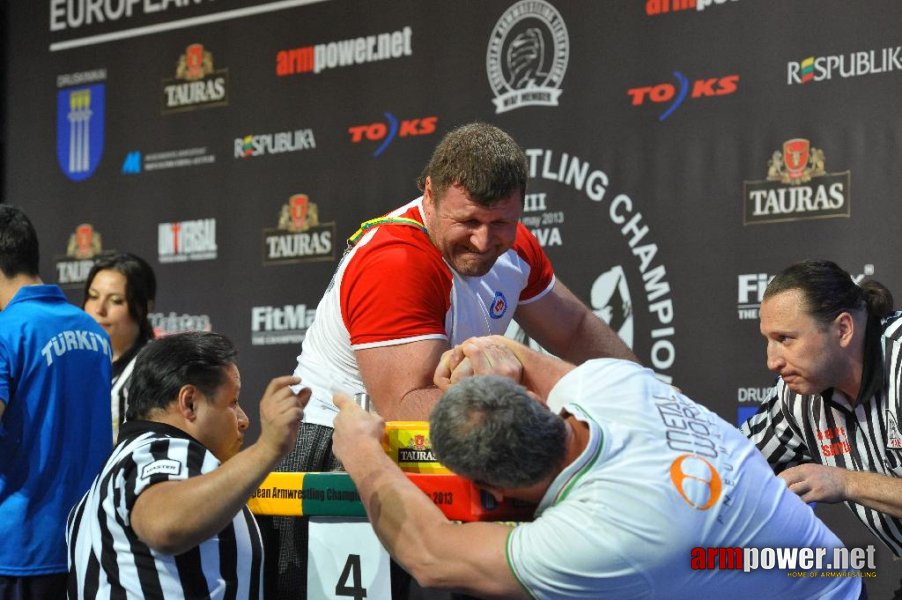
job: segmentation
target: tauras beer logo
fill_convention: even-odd
[[[281,207],[277,228],[263,230],[263,249],[264,261],[266,265],[313,261],[334,260],[335,222],[320,224],[318,206],[309,200],[307,194],[295,194]]]
[[[214,70],[212,54],[204,49],[202,44],[196,43],[188,46],[184,54],[180,56],[177,64],[175,79],[163,80],[162,114],[178,111],[228,105],[228,69]]]
[[[486,64],[489,82],[495,96],[496,114],[530,105],[557,106],[563,78],[566,71],[569,55],[569,39],[566,25],[556,8],[543,0],[522,0],[512,6],[500,17],[493,30],[488,44]]]
[[[433,453],[429,439],[424,434],[416,434],[409,442],[407,447],[398,449],[398,462],[437,462]]]
[[[183,262],[191,260],[208,260],[217,258],[216,227],[216,220],[212,218],[178,222],[158,224],[158,240],[159,262],[164,263]]]
[[[315,308],[308,308],[304,303],[295,305],[273,306],[256,306],[251,309],[251,335],[252,345],[272,345],[287,344],[296,345],[302,343],[315,316]]]
[[[100,233],[96,232],[91,224],[84,223],[77,226],[74,232],[70,235],[67,247],[66,256],[56,258],[57,281],[62,287],[73,286],[79,286],[85,282],[96,258],[102,254],[102,242]]]
[[[825,155],[823,150],[812,147],[807,139],[796,138],[785,141],[780,150],[775,150],[768,162],[767,179],[763,181],[744,181],[744,225],[762,223],[836,217],[848,217],[850,213],[850,172],[827,173],[825,169]]]

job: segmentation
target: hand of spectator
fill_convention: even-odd
[[[307,388],[302,388],[297,395],[292,392],[291,386],[300,383],[301,379],[296,376],[282,376],[272,379],[269,383],[260,402],[261,434],[258,442],[279,458],[284,457],[294,446],[305,407],[311,396],[311,390]]]
[[[785,470],[779,475],[787,484],[790,490],[800,496],[804,502],[817,502],[836,503],[847,499],[845,480],[848,471],[842,468],[810,463],[795,466]]]
[[[517,382],[522,380],[522,365],[514,352],[501,336],[490,336],[488,337],[473,337],[443,354],[434,376],[434,382],[442,391],[464,378],[474,375],[497,375],[507,377]]]
[[[366,442],[374,442],[380,446],[384,435],[384,421],[378,414],[366,412],[350,397],[339,392],[333,397],[333,401],[340,411],[333,422],[334,430],[332,439],[334,455],[344,464],[352,451],[361,449],[366,447]]]

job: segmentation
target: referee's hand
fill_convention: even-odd
[[[301,379],[296,376],[282,376],[272,379],[268,385],[260,402],[261,433],[258,442],[273,453],[278,458],[282,458],[294,447],[303,413],[304,408],[311,397],[311,389],[302,387],[297,394],[292,392],[291,387],[300,383]]]

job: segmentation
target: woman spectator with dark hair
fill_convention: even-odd
[[[155,336],[147,315],[153,307],[156,290],[156,281],[153,269],[141,258],[129,252],[99,258],[90,271],[85,285],[83,305],[84,310],[94,318],[110,337],[113,362],[111,404],[114,443],[118,435],[119,427],[125,419],[127,407],[127,383],[133,369],[136,355],[141,348]]]

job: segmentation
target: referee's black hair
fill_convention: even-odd
[[[32,276],[37,276],[39,272],[39,245],[36,232],[31,222],[25,213],[17,207],[0,203],[0,269],[7,278],[12,278],[21,274]]]
[[[779,293],[796,289],[801,291],[805,300],[805,309],[814,319],[823,324],[830,323],[842,312],[851,312],[866,308],[869,316],[881,319],[892,313],[894,309],[894,301],[890,290],[877,281],[869,280],[859,285],[855,283],[850,274],[839,267],[836,263],[825,260],[806,260],[790,266],[774,277],[765,290],[764,296],[765,300]]]
[[[229,339],[217,333],[203,332],[187,332],[167,336],[145,346],[138,355],[133,373],[129,381],[127,420],[148,418],[153,411],[165,408],[176,399],[182,386],[190,384],[195,386],[206,396],[213,396],[216,389],[226,381],[226,367],[236,362],[237,350]]]

